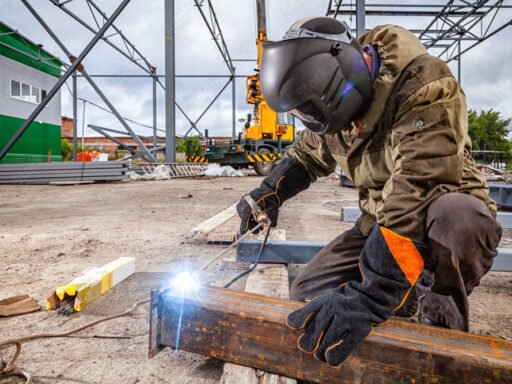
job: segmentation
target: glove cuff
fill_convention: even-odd
[[[278,206],[282,205],[283,202],[309,187],[311,183],[308,172],[300,162],[293,158],[285,157],[277,163],[276,167],[272,171],[263,181],[260,188],[266,191],[273,192],[276,196],[278,200]]]

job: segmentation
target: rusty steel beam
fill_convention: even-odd
[[[512,342],[500,339],[421,325],[406,321],[392,320],[376,328],[374,333],[363,341],[340,369],[332,368],[299,350],[297,344],[298,333],[285,326],[288,313],[302,306],[302,303],[216,288],[204,288],[198,296],[189,295],[185,296],[170,292],[153,291],[151,303],[149,353],[151,357],[166,347],[196,353],[298,379],[320,383],[352,383],[356,382],[373,383],[512,383]]]

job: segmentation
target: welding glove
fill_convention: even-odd
[[[313,300],[300,309],[289,314],[287,323],[290,328],[303,331],[298,340],[298,346],[303,352],[314,353],[315,358],[338,368],[363,339],[370,334],[374,325],[382,324],[391,316],[392,312],[400,308],[421,275],[425,259],[428,255],[428,246],[397,234],[390,230],[375,224],[360,256],[360,267],[363,278],[362,283],[353,281],[327,292]]]
[[[310,184],[309,174],[306,170],[296,159],[286,157],[279,161],[272,171],[263,181],[260,186],[249,193],[252,199],[265,211],[268,216],[272,226],[277,226],[278,210],[284,201],[294,196],[300,192],[308,188]],[[237,205],[237,211],[241,219],[240,234],[242,234],[253,228],[258,224],[252,214],[252,209],[243,197]]]

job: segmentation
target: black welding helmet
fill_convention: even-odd
[[[307,128],[316,133],[323,134],[331,134],[339,132],[350,123],[362,115],[370,101],[372,84],[370,71],[363,55],[363,50],[353,36],[347,24],[333,18],[315,17],[298,21],[286,33],[282,41],[264,43],[260,79],[262,94],[269,106],[276,112],[289,112],[302,121]]]

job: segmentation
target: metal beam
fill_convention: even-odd
[[[112,136],[106,132],[108,129],[102,127],[96,126],[92,124],[88,124],[88,127],[94,130],[112,141],[117,144],[122,148],[126,149],[127,150],[133,154],[137,154],[137,151],[126,144],[120,140]]]
[[[210,16],[210,22],[208,19],[203,9],[204,0],[194,0],[195,5],[200,13],[214,41],[220,52],[225,63],[231,75],[231,76],[235,76],[233,64],[221,29],[217,18],[216,13],[210,0],[206,0]]]
[[[368,10],[367,8],[366,13],[367,16],[395,16],[399,17],[404,16],[430,17],[436,17],[439,12],[433,11],[426,11],[418,10],[414,11],[398,10]],[[453,11],[449,13],[449,16],[464,16],[468,12],[460,11]],[[343,10],[343,8],[340,12],[341,15],[356,15],[356,10]],[[484,14],[483,12],[478,12],[474,15],[480,16]],[[335,14],[333,10],[329,15]]]
[[[267,264],[287,264],[291,263],[296,264],[308,264],[320,250],[328,244],[327,242],[289,241],[279,241],[268,241],[264,249],[260,259],[260,263]],[[236,252],[236,259],[240,262],[255,262],[261,247],[262,241],[258,240],[243,240],[237,245]],[[491,271],[501,271],[512,272],[512,248],[498,248],[498,254],[495,258]]]
[[[46,96],[25,121],[22,125],[14,134],[0,151],[0,160],[2,160],[9,151],[28,128],[29,126],[47,105],[51,99],[55,96],[62,86],[74,72],[88,54],[100,39],[101,37],[128,4],[131,0],[122,0],[121,4],[120,4],[94,37],[87,45],[79,56],[59,79]]]
[[[67,8],[63,6],[66,3],[61,3],[57,0],[49,0],[51,2],[65,13],[76,21],[91,32],[96,35],[98,33],[97,29],[91,26]],[[149,74],[151,74],[151,70],[152,66],[146,67],[139,62],[139,60],[136,60],[129,54],[112,42],[106,37],[102,35],[101,40],[102,40],[133,63]]]
[[[166,0],[164,9],[165,37],[165,63],[166,85],[165,101],[166,123],[166,163],[176,163],[176,158],[175,148],[176,146],[176,122],[175,103],[176,99],[175,90],[175,0]]]
[[[368,383],[392,384],[399,383],[481,383],[486,382],[501,383],[512,382],[512,342],[503,339],[422,325],[403,320],[391,319],[384,324],[374,327],[372,333],[361,342],[340,368],[336,369],[318,361],[313,355],[299,350],[296,342],[301,333],[289,328],[286,321],[289,313],[303,307],[304,303],[218,288],[200,287],[200,293],[172,290],[155,291],[151,292],[149,346],[149,354],[151,358],[166,347],[191,352],[305,381],[325,384]]]
[[[79,70],[110,110],[136,142],[144,153],[148,160],[152,162],[156,162],[156,158],[148,150],[144,143],[140,140],[130,126],[126,122],[114,106],[97,85],[92,78],[91,79],[83,66],[79,61],[78,71]],[[29,11],[51,37],[68,57],[72,64],[77,58],[71,53],[43,19],[30,5],[27,0],[22,0],[23,3]]]

